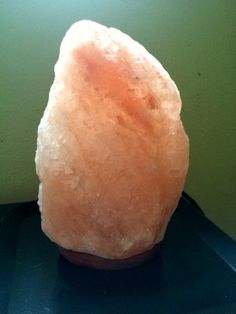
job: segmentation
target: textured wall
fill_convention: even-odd
[[[235,87],[236,77],[236,38],[235,34],[236,24],[236,1],[223,1],[211,0],[145,1],[108,1],[103,0],[52,1],[2,1],[0,3],[0,165],[0,203],[31,200],[37,197],[37,180],[34,168],[34,159],[37,125],[47,102],[48,91],[53,79],[53,66],[57,58],[59,45],[66,30],[74,21],[86,18],[119,28],[139,41],[161,61],[176,82],[181,92],[183,103],[182,117],[191,142],[191,151],[190,170],[185,190],[198,202],[209,217],[232,236],[236,236],[235,194],[236,180],[236,168],[235,164],[236,150],[236,91]]]

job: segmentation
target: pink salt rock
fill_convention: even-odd
[[[117,29],[106,27],[91,21],[81,21],[76,23],[68,30],[61,44],[59,59],[55,67],[55,79],[50,91],[48,104],[39,125],[36,157],[37,173],[41,182],[39,190],[39,202],[42,219],[42,229],[50,239],[64,248],[78,252],[83,252],[109,259],[124,259],[146,251],[162,240],[168,223],[176,207],[182,191],[188,167],[189,146],[187,137],[180,119],[181,101],[177,87],[161,64],[138,43]]]

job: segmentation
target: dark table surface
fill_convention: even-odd
[[[195,202],[184,193],[177,209],[168,227],[165,239],[158,255],[152,260],[144,265],[132,269],[115,271],[104,271],[92,270],[72,265],[59,255],[57,248],[40,230],[40,218],[37,207],[36,202],[21,204],[4,205],[0,207],[0,314],[31,314],[56,313],[60,314],[87,313],[122,313],[212,313],[236,313],[236,243],[222,232],[205,217]]]

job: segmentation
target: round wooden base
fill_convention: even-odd
[[[85,253],[81,253],[65,249],[59,246],[59,251],[62,256],[72,263],[80,266],[84,266],[90,268],[104,270],[116,270],[129,268],[138,266],[150,260],[156,255],[160,248],[161,243],[157,243],[152,249],[131,257],[123,259],[108,259],[93,255]]]

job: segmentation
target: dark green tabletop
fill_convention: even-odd
[[[194,201],[184,193],[178,207],[169,225],[165,239],[158,255],[151,261],[134,269],[114,271],[102,271],[92,270],[72,265],[59,255],[56,246],[47,239],[40,229],[40,218],[37,207],[36,202],[22,204],[3,206],[0,210],[2,214],[0,228],[0,314],[31,314],[56,313],[60,314],[87,313],[120,313],[182,313],[236,313],[236,247],[235,242],[222,232],[205,217]]]

